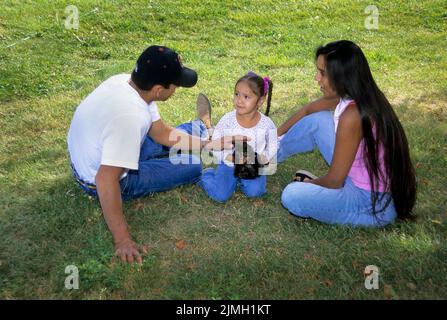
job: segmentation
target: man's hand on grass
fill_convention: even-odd
[[[115,246],[115,255],[121,259],[121,261],[129,263],[138,263],[140,266],[142,263],[142,254],[147,254],[148,250],[147,246],[142,246],[138,245],[130,239],[126,239],[116,243]]]

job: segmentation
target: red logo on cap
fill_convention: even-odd
[[[181,67],[183,68],[182,58],[179,54],[177,59]]]

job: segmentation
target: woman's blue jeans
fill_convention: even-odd
[[[306,218],[311,218],[325,223],[342,225],[361,226],[382,227],[394,221],[396,217],[396,211],[392,200],[386,209],[380,213],[372,214],[372,208],[371,191],[356,187],[348,176],[343,187],[338,189],[332,189],[306,182],[293,182],[286,186],[282,193],[281,199],[283,206],[296,216]],[[328,111],[322,111],[305,117],[292,126],[281,141],[278,152],[278,162],[282,162],[294,154],[313,151],[316,146],[329,166],[332,160],[335,144],[335,132],[333,114]],[[380,211],[391,195],[387,192],[376,205],[376,211]]]

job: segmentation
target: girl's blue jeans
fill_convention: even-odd
[[[396,217],[396,212],[392,199],[385,211],[381,210],[385,202],[392,196],[388,193],[384,194],[382,200],[376,204],[376,211],[382,211],[373,215],[372,207],[371,192],[355,186],[351,179],[347,177],[343,187],[338,189],[331,189],[307,182],[293,182],[287,185],[282,193],[281,200],[284,207],[297,217],[312,218],[321,222],[332,224],[358,226],[382,227],[394,221]],[[278,162],[282,162],[294,154],[313,151],[316,146],[329,166],[332,160],[335,144],[335,132],[333,116],[329,110],[309,115],[303,118],[290,128],[281,141],[278,152]]]
[[[227,166],[226,164],[218,164],[217,168],[208,168],[203,171],[202,176],[198,184],[202,187],[209,197],[218,202],[226,202],[236,190],[239,184],[241,190],[246,196],[251,198],[255,197],[259,197],[266,193],[266,176],[262,175],[254,179],[241,179],[234,176],[234,167]]]

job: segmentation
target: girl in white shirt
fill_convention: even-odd
[[[276,168],[277,130],[272,120],[267,116],[270,108],[273,84],[268,77],[263,78],[252,72],[250,72],[236,82],[233,101],[235,110],[224,115],[214,129],[212,139],[217,139],[229,135],[242,135],[251,138],[247,143],[252,150],[247,158],[254,162],[254,151],[257,157],[258,162]],[[208,168],[203,171],[199,184],[212,199],[219,202],[226,202],[236,190],[239,184],[243,193],[249,197],[259,197],[266,193],[266,173],[260,169],[260,175],[253,179],[245,179],[237,177],[234,172],[235,160],[241,156],[233,151],[215,152],[218,162],[217,168]],[[267,99],[266,115],[262,114],[259,109]]]

